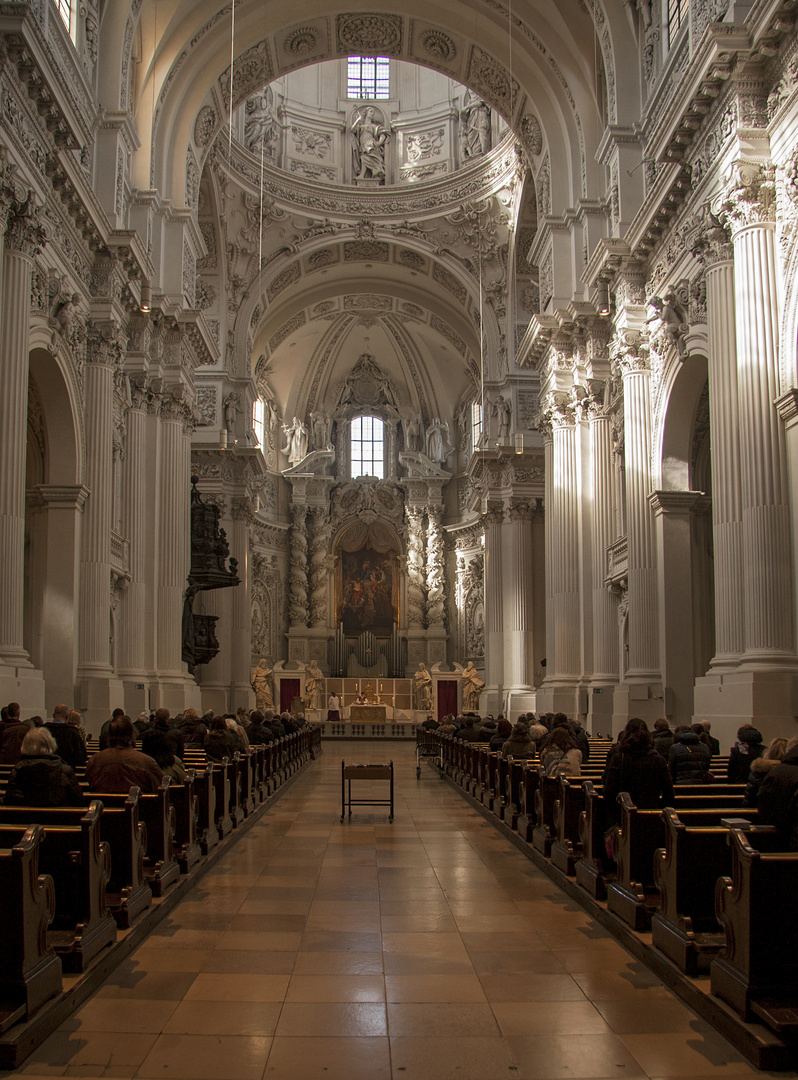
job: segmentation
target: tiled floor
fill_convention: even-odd
[[[418,781],[412,747],[389,743],[397,772],[397,809],[393,825],[382,810],[363,809],[340,825],[340,760],[384,760],[387,748],[325,742],[325,752],[87,1004],[12,1075],[227,1080],[577,1080],[581,1078],[750,1078],[756,1071],[705,1023],[701,1021],[425,766]]]

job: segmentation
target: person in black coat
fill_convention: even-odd
[[[763,824],[773,825],[783,834],[785,847],[790,851],[798,851],[798,736],[787,743],[787,752],[781,763],[769,770],[762,780],[758,794],[758,821]]]
[[[764,754],[765,748],[761,733],[754,726],[746,724],[738,729],[736,743],[731,749],[727,769],[727,779],[729,783],[746,783],[751,769],[751,762]]]
[[[627,737],[606,773],[603,794],[608,816],[611,820],[620,821],[620,808],[617,802],[618,793],[628,791],[634,805],[642,809],[654,809],[672,805],[674,794],[672,778],[666,761],[653,747],[653,740],[649,731],[639,730]]]
[[[654,722],[653,737],[653,746],[656,752],[667,762],[670,750],[673,743],[674,735],[669,725],[668,720],[664,718],[659,718]]]
[[[50,732],[43,727],[29,731],[22,743],[22,757],[9,776],[3,805],[47,807],[68,806],[84,806],[84,798],[72,768],[56,754],[56,743]]]
[[[674,785],[704,783],[711,764],[711,754],[709,749],[701,740],[698,734],[689,727],[681,726],[676,728],[674,735],[674,741],[669,752],[668,763]]]
[[[69,711],[66,705],[57,705],[53,712],[53,719],[44,726],[54,738],[57,748],[58,756],[73,768],[85,765],[87,760],[87,754],[85,745],[77,729],[67,724]]]
[[[228,727],[224,716],[214,717],[204,741],[204,748],[206,756],[209,760],[220,761],[224,758],[232,759],[233,755],[243,749],[243,743]]]

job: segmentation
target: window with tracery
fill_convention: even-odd
[[[670,48],[681,29],[687,22],[689,12],[690,0],[668,0],[667,6],[668,18],[668,47]]]
[[[384,479],[384,423],[380,418],[373,416],[362,416],[351,420],[350,437],[351,478],[362,476],[375,476],[380,479]]]

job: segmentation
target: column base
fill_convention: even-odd
[[[590,684],[586,689],[588,694],[586,730],[594,736],[611,734],[613,729],[614,700],[617,684],[603,684]]]
[[[765,743],[778,736],[790,738],[796,733],[794,717],[798,711],[798,674],[793,670],[738,670],[733,672],[719,673],[712,672],[696,680],[694,721],[711,721],[712,735],[721,742],[721,752],[726,753],[736,739],[737,729],[747,722],[761,730]]]
[[[616,736],[625,726],[629,719],[638,717],[646,721],[650,729],[655,720],[667,716],[664,689],[662,683],[651,680],[646,682],[622,682],[615,689],[613,696],[612,735]]]
[[[528,687],[515,688],[505,688],[505,699],[508,708],[507,719],[515,722],[521,713],[537,712],[537,691]]]
[[[232,685],[212,682],[210,683],[202,683],[199,688],[201,696],[202,709],[197,711],[204,712],[211,709],[217,714],[230,712],[235,714],[237,710],[242,705],[249,710],[255,708],[255,697],[250,687],[237,684]]]
[[[538,713],[553,713],[562,712],[572,719],[579,715],[579,688],[576,682],[570,683],[556,683],[544,681],[536,693],[536,698]]]
[[[84,727],[91,736],[97,737],[103,724],[110,718],[114,708],[126,708],[124,682],[115,675],[86,675],[78,678],[76,686],[76,706],[82,713]],[[138,714],[133,714],[130,719],[135,719]]]
[[[45,720],[49,719],[46,709],[45,698],[45,685],[43,672],[31,666],[29,660],[23,665],[18,666],[0,662],[0,700],[4,705],[13,701],[19,702],[21,709],[21,715],[23,719],[36,715],[42,716]]]

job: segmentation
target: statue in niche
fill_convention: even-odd
[[[485,686],[484,680],[482,680],[474,666],[471,660],[463,670],[461,676],[463,683],[463,709],[469,711],[478,711],[480,695]]]
[[[489,107],[470,90],[466,90],[463,108],[460,113],[460,122],[459,137],[462,156],[464,160],[469,159],[486,154],[490,150],[491,140],[491,116]]]
[[[415,709],[423,711],[429,711],[432,707],[432,678],[430,674],[427,670],[424,662],[419,662],[418,669],[413,675],[414,683],[414,689]]]
[[[259,154],[262,146],[266,154],[272,154],[272,144],[276,138],[276,125],[272,110],[272,90],[267,87],[247,100],[245,106],[245,130],[244,139],[246,148],[252,153]]]
[[[502,440],[508,437],[510,432],[511,416],[511,403],[502,395],[498,395],[493,404],[493,413],[497,416],[498,424],[498,438]]]
[[[418,450],[419,426],[418,416],[410,412],[402,416],[402,424],[404,436],[405,450]]]
[[[294,415],[292,426],[283,425],[283,431],[286,437],[286,443],[281,452],[287,455],[290,466],[302,461],[307,456],[308,448],[308,431],[304,424]]]
[[[427,446],[427,456],[434,462],[442,465],[451,449],[449,439],[449,427],[448,422],[442,422],[438,416],[432,422],[427,430],[426,436]]]
[[[240,402],[241,398],[239,393],[232,392],[225,397],[223,404],[225,421],[225,425],[228,431],[232,434],[235,428],[236,418],[241,409]]]
[[[350,128],[353,138],[353,175],[355,180],[377,179],[383,182],[386,174],[385,157],[385,147],[391,131],[377,122],[375,110],[370,106],[358,113]]]
[[[315,411],[310,413],[311,421],[312,445],[314,450],[322,450],[328,448],[331,444],[331,433],[332,421],[328,414],[324,412]]]

